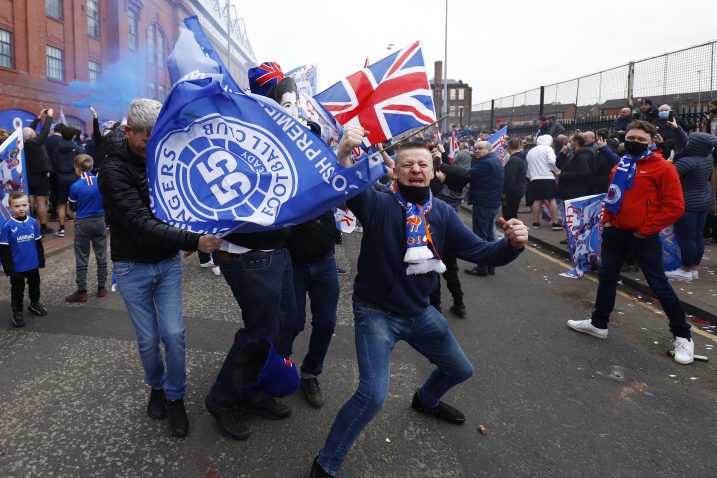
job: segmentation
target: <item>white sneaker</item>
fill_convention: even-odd
[[[219,276],[221,275],[221,271],[219,266],[213,266],[212,268],[212,272],[215,276]]]
[[[698,280],[699,278],[699,272],[697,271],[691,271],[692,276],[692,280]]]
[[[691,364],[694,360],[694,342],[688,339],[683,338],[679,337],[675,337],[674,346],[674,359],[676,363],[683,364]]]
[[[600,329],[592,325],[590,318],[583,320],[567,320],[567,326],[576,331],[584,333],[600,339],[607,339],[608,335],[608,329]]]
[[[212,259],[211,259],[207,262],[201,263],[198,265],[202,268],[207,268],[214,267],[214,264]]]
[[[666,271],[665,274],[668,279],[674,279],[674,280],[690,282],[693,280],[693,276],[691,272],[685,271],[681,269],[676,269],[672,271]]]

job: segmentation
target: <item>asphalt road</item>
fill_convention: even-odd
[[[652,306],[632,296],[619,296],[607,342],[568,330],[566,319],[588,317],[596,286],[588,276],[578,281],[557,276],[566,266],[549,253],[527,249],[515,263],[499,269],[495,277],[479,278],[461,274],[469,313],[467,320],[448,316],[451,327],[477,370],[473,378],[450,392],[445,399],[465,412],[468,418],[463,426],[448,425],[415,413],[409,405],[413,393],[430,371],[432,365],[402,342],[394,349],[389,397],[382,413],[371,423],[351,451],[339,477],[717,477],[717,405],[716,354],[706,346],[717,339],[705,331],[695,337],[697,352],[710,356],[712,362],[678,366],[666,354],[672,343],[665,316]],[[240,323],[240,312],[222,278],[198,267],[196,255],[185,259],[184,303],[187,327],[189,391],[186,401],[193,430],[187,439],[172,438],[165,423],[151,420],[144,413],[147,396],[131,327],[118,293],[80,305],[66,305],[62,298],[74,290],[72,249],[51,257],[42,275],[43,301],[51,311],[44,319],[26,315],[28,325],[20,331],[9,327],[9,281],[0,283],[0,386],[0,477],[14,477],[298,477],[308,476],[309,464],[322,445],[336,412],[355,389],[358,373],[354,352],[350,292],[360,234],[351,234],[337,250],[337,261],[353,274],[342,278],[338,325],[321,380],[328,403],[320,410],[311,409],[299,392],[286,399],[294,414],[283,422],[247,417],[253,436],[244,443],[223,438],[202,403]],[[308,334],[304,332],[294,345],[298,361],[306,347]],[[477,432],[482,424],[488,434]]]

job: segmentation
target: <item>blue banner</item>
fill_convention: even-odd
[[[9,209],[9,196],[13,190],[20,190],[29,195],[26,175],[24,174],[25,168],[25,163],[23,139],[21,129],[17,129],[0,146],[0,180],[2,187],[0,190],[0,231],[5,223],[12,215]]]
[[[290,116],[273,100],[243,92],[224,70],[219,59],[183,61],[183,53],[211,55],[211,45],[192,49],[186,35],[187,30],[181,29],[178,45],[173,54],[175,84],[160,113],[147,148],[147,172],[153,211],[157,218],[179,228],[222,236],[230,232],[253,232],[298,224],[315,217],[354,196],[384,175],[385,168],[380,158],[370,158],[346,168],[341,167],[330,147],[303,125]],[[194,32],[197,41],[208,42],[207,38]],[[202,65],[210,65],[210,71],[201,72]],[[185,67],[195,68],[186,73]]]

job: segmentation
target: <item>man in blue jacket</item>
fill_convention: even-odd
[[[504,168],[499,158],[492,150],[492,145],[486,141],[482,141],[476,144],[475,156],[477,160],[473,164],[469,172],[470,176],[470,183],[469,196],[472,202],[472,220],[473,232],[481,238],[487,241],[495,241],[495,228],[494,224],[501,202],[504,179]],[[481,263],[472,269],[467,269],[465,273],[480,276],[494,275],[495,267]]]
[[[527,228],[517,218],[503,223],[505,238],[497,242],[487,242],[471,232],[450,206],[432,197],[429,185],[434,175],[432,157],[423,143],[407,143],[398,148],[394,169],[395,180],[387,192],[379,193],[371,187],[347,202],[364,227],[353,294],[356,346],[360,377],[357,391],[338,413],[324,446],[312,465],[311,478],[335,476],[354,442],[375,415],[381,410],[388,391],[391,351],[402,338],[437,366],[413,396],[412,407],[417,411],[456,424],[462,424],[466,419],[461,412],[440,400],[452,387],[472,377],[473,367],[448,327],[444,316],[429,304],[429,295],[435,288],[439,275],[445,268],[440,258],[446,253],[468,261],[500,266],[516,258],[528,240]],[[347,126],[337,152],[342,165],[351,166],[350,152],[352,147],[360,146],[365,131],[354,126]]]

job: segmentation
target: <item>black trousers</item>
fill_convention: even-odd
[[[503,217],[506,221],[513,218],[517,218],[518,211],[520,203],[522,196],[506,196],[503,202],[502,207],[502,211]]]
[[[458,273],[458,266],[456,257],[447,256],[442,259],[446,266],[446,270],[442,275],[453,298],[453,303],[458,306],[463,306],[463,293]],[[437,288],[430,294],[430,301],[431,305],[438,309],[441,304],[441,283],[439,278]]]
[[[33,303],[39,302],[40,296],[40,279],[39,268],[24,272],[20,272],[10,276],[11,284],[11,306],[13,312],[21,312],[23,308],[23,304],[26,280],[29,287],[29,294],[30,302]]]

